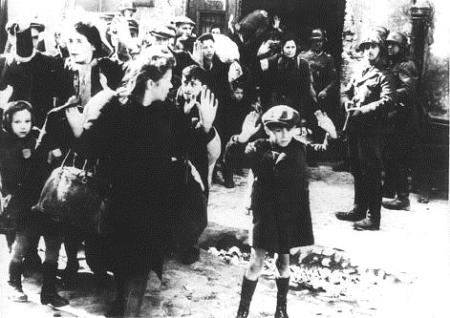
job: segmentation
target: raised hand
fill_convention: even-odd
[[[197,41],[194,42],[192,57],[191,55],[192,59],[201,65],[203,65],[203,55],[201,47],[201,42]]]
[[[314,113],[316,117],[318,122],[318,126],[322,128],[324,131],[328,133],[331,138],[336,139],[337,137],[337,132],[334,124],[331,119],[330,119],[326,113],[319,110]]]
[[[281,20],[280,19],[278,16],[274,16],[273,21],[273,28],[275,29],[279,29]]]
[[[88,129],[92,124],[96,119],[100,116],[101,112],[105,105],[109,102],[116,96],[116,92],[115,92],[110,89],[105,89],[93,96],[85,106],[83,110],[83,120],[82,127]]]
[[[104,90],[109,90],[107,89],[111,90],[111,89],[108,85],[106,76],[102,73],[100,71],[99,76],[99,80],[100,84]]]
[[[228,27],[229,31],[233,34],[234,33],[234,29],[233,24],[234,16],[235,15],[231,14],[228,21]]]
[[[217,112],[218,106],[218,101],[215,97],[213,93],[205,86],[202,90],[200,94],[200,103],[197,103],[197,107],[199,111],[199,115],[202,126],[205,132],[209,132],[213,125],[214,120]]]
[[[84,117],[83,113],[79,111],[78,107],[70,107],[65,110],[65,114],[67,119],[67,121],[72,130],[75,137],[80,137],[82,133],[83,129]]]
[[[238,141],[242,143],[246,143],[251,137],[259,131],[261,127],[261,123],[258,123],[260,116],[260,114],[255,111],[253,111],[248,114],[244,120],[242,127],[241,132],[238,137]]]
[[[236,61],[235,61],[230,65],[228,75],[228,82],[231,83],[236,80],[243,75],[243,71],[241,65]]]
[[[185,114],[189,114],[191,111],[197,104],[196,98],[192,97],[194,98],[190,98],[192,99],[186,101],[183,107],[183,110]]]
[[[328,95],[326,91],[324,90],[320,91],[317,95],[317,97],[319,100],[323,100],[326,99],[327,95]]]

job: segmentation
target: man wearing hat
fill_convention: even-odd
[[[135,9],[133,1],[127,0],[123,0],[119,6],[119,11],[121,15],[127,19],[132,19],[135,12],[136,12],[136,7]]]
[[[41,23],[36,19],[34,19],[30,24],[33,47],[37,50],[41,52],[45,52],[46,50],[45,44],[44,40],[40,38],[41,33],[45,31],[45,25]]]
[[[337,94],[336,86],[338,78],[333,57],[324,51],[324,45],[327,40],[326,31],[322,29],[318,28],[312,30],[309,40],[310,40],[310,48],[308,51],[299,54],[301,58],[307,61],[308,63],[312,78],[312,84],[317,97],[318,108],[329,115],[333,121],[337,122],[337,115],[338,111],[337,106]],[[314,125],[312,127],[314,140],[321,142],[325,139],[325,134],[320,130],[314,128],[318,127]],[[309,162],[310,166],[316,164],[317,156],[315,153],[310,153]]]
[[[249,314],[251,300],[268,251],[278,255],[275,263],[279,274],[276,279],[277,293],[277,302],[274,318],[287,318],[287,295],[289,288],[290,273],[289,269],[290,253],[294,249],[301,246],[312,245],[314,241],[309,204],[308,184],[306,168],[306,148],[305,144],[297,140],[300,117],[297,111],[287,105],[279,105],[271,108],[262,117],[262,122],[265,130],[269,137],[248,143],[251,137],[257,133],[261,126],[258,113],[252,112],[246,117],[240,134],[232,137],[226,149],[225,160],[230,163],[236,160],[241,160],[240,154],[244,156],[243,163],[252,169],[255,179],[252,189],[253,227],[252,236],[252,255],[249,266],[244,275],[241,290],[241,298],[236,318],[246,318]]]
[[[394,91],[392,82],[384,64],[384,58],[386,54],[385,42],[378,32],[371,32],[363,38],[360,44],[364,56],[362,72],[356,72],[344,92],[343,102],[347,113],[347,118],[343,128],[347,132],[348,138],[349,156],[352,173],[354,177],[354,208],[348,212],[337,212],[336,217],[341,220],[354,221],[354,229],[359,230],[378,230],[380,226],[382,193],[381,187],[383,141],[386,130],[387,114],[394,101]]]
[[[153,29],[150,33],[150,34],[153,38],[153,43],[157,45],[159,45],[166,46],[173,50],[174,46],[175,32],[174,30],[166,26],[157,26],[157,27]]]
[[[384,196],[389,197],[394,199],[383,202],[383,206],[388,209],[399,210],[408,210],[410,205],[409,200],[409,191],[407,170],[412,154],[412,148],[417,137],[417,122],[418,118],[417,109],[415,104],[418,73],[414,62],[406,57],[407,49],[407,39],[405,35],[399,32],[390,32],[387,38],[388,58],[389,67],[392,74],[395,87],[396,97],[396,101],[388,115],[389,128],[389,133],[386,139],[386,146],[384,159],[385,175],[385,181],[383,191]]]
[[[325,52],[324,51],[324,45],[326,40],[326,32],[321,29],[314,29],[311,33],[310,40],[311,46],[309,50],[301,54],[301,58],[305,59],[309,64],[309,65],[313,79],[313,87],[316,92],[320,108],[329,114],[333,118],[336,113],[336,109],[333,106],[331,97],[335,93],[337,80],[338,79],[333,57]]]
[[[176,29],[177,45],[181,45],[184,50],[192,53],[193,49],[193,45],[195,41],[195,34],[194,36],[193,31],[195,24],[192,20],[185,16],[178,16],[172,21],[175,25]]]
[[[57,62],[55,58],[43,54],[35,49],[33,45],[31,22],[23,23],[12,23],[9,27],[9,31],[15,40],[13,52],[14,58],[4,71],[2,86],[0,89],[4,89],[8,85],[14,89],[9,101],[22,100],[30,102],[33,106],[36,127],[41,128],[43,124],[48,111],[50,110],[53,104],[53,98],[56,92],[55,87],[59,87],[55,81],[54,72],[57,66]]]

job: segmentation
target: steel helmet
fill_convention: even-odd
[[[388,36],[386,40],[387,43],[394,43],[399,45],[400,47],[405,48],[407,45],[407,39],[406,35],[400,32],[391,32]]]
[[[367,44],[376,44],[382,49],[386,49],[385,42],[382,36],[379,32],[371,30],[373,31],[371,31],[363,36],[362,39],[362,40],[359,45],[359,49],[362,50],[364,45]]]
[[[320,40],[325,41],[327,40],[327,36],[325,31],[319,28],[315,29],[313,29],[310,36],[310,40]]]

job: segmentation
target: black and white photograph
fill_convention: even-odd
[[[0,318],[93,317],[304,318],[450,318],[450,207],[449,203],[450,51],[450,2],[441,0],[0,0]]]

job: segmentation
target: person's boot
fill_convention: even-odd
[[[382,205],[384,208],[392,210],[405,210],[409,211],[410,209],[410,202],[408,197],[398,197],[394,199],[386,202],[383,202]]]
[[[8,283],[11,288],[10,293],[8,297],[11,301],[18,302],[26,302],[29,300],[28,299],[27,295],[23,292],[21,279],[22,271],[22,264],[19,262],[10,262],[9,269],[9,279]]]
[[[233,177],[233,171],[231,168],[225,167],[224,167],[222,171],[223,171],[224,180],[224,184],[226,188],[234,188],[235,186],[234,180]]]
[[[218,169],[217,164],[213,169],[211,181],[211,183],[216,184],[220,184],[220,179],[218,175]]]
[[[69,301],[62,297],[57,294],[56,287],[56,280],[57,262],[44,262],[43,267],[43,283],[41,291],[40,299],[42,304],[45,305],[49,304],[54,307],[60,307],[68,305]]]
[[[364,230],[379,230],[380,226],[380,221],[375,220],[375,219],[368,216],[364,219],[360,221],[356,222],[355,222],[353,226],[355,230],[363,231]]]
[[[73,260],[68,260],[66,267],[63,272],[62,274],[62,278],[64,285],[65,288],[73,288],[76,283],[76,279],[77,273],[79,269],[79,264],[77,259]]]
[[[247,279],[244,274],[244,276],[241,289],[241,297],[239,306],[236,318],[247,318],[249,314],[249,309],[252,297],[254,293],[258,280],[252,281]]]
[[[430,191],[426,190],[419,190],[418,195],[418,201],[419,203],[428,204],[430,200]]]
[[[278,288],[277,295],[277,303],[274,318],[288,318],[287,309],[287,296],[289,289],[289,282],[290,278],[288,277],[286,278],[277,278],[276,280],[277,290]]]
[[[137,275],[126,280],[124,285],[125,287],[125,293],[124,312],[123,317],[141,317],[140,314],[142,304],[147,284],[148,279],[148,275]]]
[[[116,283],[116,287],[117,293],[113,302],[107,312],[105,316],[108,317],[123,317],[124,313],[124,309],[125,299],[124,295],[125,291],[125,288],[123,280],[119,274],[115,273],[114,275]]]
[[[366,211],[362,209],[357,206],[355,206],[351,211],[345,212],[336,212],[335,215],[337,219],[347,221],[352,221],[354,222],[362,220],[366,217]]]

